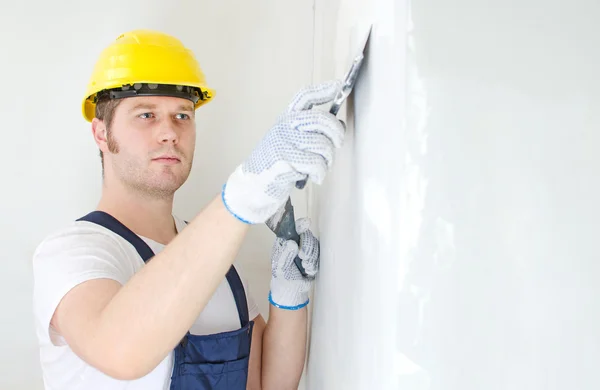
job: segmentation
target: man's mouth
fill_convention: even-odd
[[[181,160],[177,156],[171,155],[161,155],[163,156],[159,156],[153,159],[153,161],[155,161],[168,164],[175,164],[180,162]]]

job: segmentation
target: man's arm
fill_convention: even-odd
[[[305,218],[301,218],[296,221],[296,228],[300,238],[300,246],[291,240],[276,239],[273,247],[271,260],[273,272],[273,276],[271,280],[269,318],[264,331],[262,345],[262,389],[297,389],[303,372],[306,353],[307,331],[307,314],[308,294],[319,267],[320,252],[318,239],[313,235],[309,228],[310,222]],[[299,256],[307,276],[301,275],[294,261],[295,256]]]
[[[179,234],[158,254],[122,287],[117,282],[105,279],[93,280],[82,283],[66,294],[54,313],[52,324],[81,358],[109,375],[119,379],[136,379],[148,373],[173,349],[186,333],[207,303],[233,262],[249,226],[236,219],[227,211],[219,197],[214,200]]]
[[[266,326],[264,318],[260,314],[254,318],[254,324],[252,336],[249,364],[248,375],[247,390],[262,390],[262,362],[263,340],[264,331]]]
[[[307,312],[306,307],[296,311],[290,311],[277,308],[271,305],[268,324],[260,314],[254,320],[254,325],[250,358],[247,390],[297,389],[300,381],[304,366],[306,351],[307,329]]]
[[[262,389],[267,390],[275,389],[284,390],[298,389],[305,362],[307,334],[307,307],[293,311],[281,309],[270,305],[269,318],[263,335],[262,382]]]

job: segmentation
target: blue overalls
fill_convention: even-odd
[[[249,320],[247,301],[243,285],[235,268],[232,266],[225,276],[233,293],[241,324],[241,328],[237,330],[208,335],[194,335],[188,332],[174,350],[174,365],[171,380],[170,390],[245,390],[247,381],[250,350],[254,322]],[[98,224],[118,234],[132,244],[145,262],[154,256],[152,249],[138,236],[116,219],[107,213],[99,211],[94,211],[77,220],[82,220]]]

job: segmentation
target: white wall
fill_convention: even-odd
[[[509,1],[443,0],[407,1],[322,1],[316,1],[317,42],[323,42],[316,73],[333,73],[348,63],[343,49],[353,37],[352,31],[370,21],[376,23],[366,71],[354,97],[354,125],[349,127],[349,140],[325,186],[312,189],[311,213],[318,216],[322,250],[322,266],[314,301],[312,339],[307,379],[310,390],[383,388],[463,390],[488,389],[599,389],[600,339],[599,271],[600,187],[598,180],[600,133],[600,26],[600,2],[588,0],[566,2],[533,0]]]
[[[0,96],[0,119],[3,144],[0,162],[2,166],[0,214],[0,234],[4,255],[0,267],[2,331],[0,337],[0,389],[42,389],[31,309],[31,255],[38,242],[53,229],[94,209],[100,193],[100,163],[89,127],[80,114],[81,99],[94,62],[102,49],[124,31],[136,28],[157,28],[178,36],[197,53],[209,82],[218,91],[215,100],[198,111],[198,135],[196,159],[190,179],[177,195],[175,211],[188,219],[217,193],[227,176],[268,129],[299,88],[312,81],[313,51],[313,2],[283,2],[263,0],[249,2],[181,0],[172,2],[156,1],[51,2],[35,0],[3,4],[0,14],[0,33],[2,89]],[[273,237],[267,229],[259,227],[251,231],[240,255],[263,313],[267,315],[267,295],[270,273],[269,254]],[[294,195],[298,216],[305,211],[304,193]]]
[[[314,298],[309,361],[306,378],[308,389],[398,389],[392,375],[395,369],[396,298],[398,281],[397,271],[401,257],[400,236],[400,204],[402,200],[400,170],[405,158],[403,133],[405,81],[405,8],[400,1],[354,0],[350,1],[317,1],[316,15],[317,35],[315,74],[317,78],[341,77],[347,70],[372,22],[374,26],[359,80],[351,97],[338,116],[347,121],[347,134],[344,147],[337,155],[336,164],[322,187],[311,186],[310,213],[318,222],[318,230],[321,240],[321,267]]]

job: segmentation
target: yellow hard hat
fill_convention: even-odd
[[[82,105],[83,116],[90,123],[95,116],[95,105],[100,94],[107,94],[113,98],[118,98],[145,95],[158,95],[182,97],[194,101],[195,109],[208,102],[214,97],[214,90],[207,87],[204,74],[199,65],[193,53],[183,45],[181,41],[174,37],[161,32],[149,30],[134,30],[120,35],[112,44],[103,50],[94,68]]]

